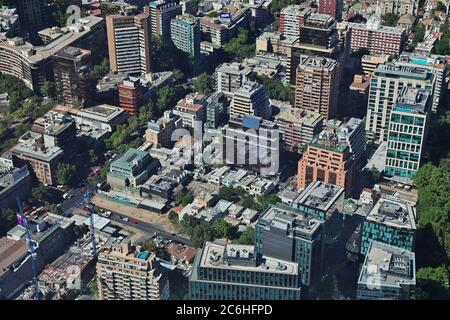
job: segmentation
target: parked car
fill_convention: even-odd
[[[125,217],[124,216],[123,221],[124,221],[128,222],[129,220],[129,218]]]

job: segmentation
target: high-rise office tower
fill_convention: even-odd
[[[176,2],[171,0],[159,0],[150,2],[148,6],[145,7],[145,12],[149,14],[150,18],[151,34],[153,39],[155,39],[163,37],[166,41],[170,39],[171,20],[177,16],[182,14],[182,6]]]
[[[399,95],[404,87],[421,88],[433,92],[436,82],[436,76],[430,71],[424,68],[407,66],[400,65],[394,62],[390,62],[378,66],[373,73],[370,82],[369,96],[366,120],[366,129],[368,138],[377,143],[379,143],[386,140],[389,126],[389,122],[391,111],[397,101]]]
[[[113,15],[107,17],[106,22],[107,26],[108,44],[111,71],[119,73],[147,76],[151,75],[151,67],[150,22],[149,15],[145,13],[132,16]]]
[[[297,263],[264,255],[256,251],[254,246],[246,245],[226,244],[217,240],[213,242],[206,242],[203,249],[198,249],[189,279],[189,299],[195,300],[300,300],[301,289],[299,268]]]
[[[82,107],[91,104],[94,96],[94,90],[91,61],[91,54],[90,50],[82,49],[74,47],[66,47],[61,50],[52,56],[54,74],[57,100],[61,104],[73,107]]]
[[[247,81],[238,89],[234,92],[230,108],[230,115],[234,116],[239,115],[251,115],[263,118],[264,119],[270,119],[272,113],[270,101],[264,90],[264,86],[255,82]]]
[[[297,71],[297,77],[295,93],[295,107],[306,110],[320,113],[326,120],[332,118],[337,114],[338,81],[337,62],[332,59],[315,56],[311,56],[299,64]]]
[[[35,34],[39,31],[43,29],[47,26],[47,14],[44,0],[17,0],[16,4],[19,16],[20,23],[22,31],[26,31],[32,34]]]
[[[319,0],[318,7],[318,12],[321,14],[325,14],[329,15],[333,17],[338,21],[341,20],[342,16],[342,11],[343,1],[341,0]]]
[[[255,241],[255,248],[258,253],[280,259],[297,262],[299,266],[301,281],[302,285],[306,286],[315,285],[319,279],[321,266],[323,222],[299,211],[289,206],[281,204],[272,205],[262,214],[255,227],[256,236]]]
[[[117,244],[115,243],[102,249],[99,254],[96,268],[97,272],[97,281],[100,300],[164,300],[169,298],[169,283],[167,271],[160,264],[155,254],[147,251],[138,251],[128,242]]]
[[[404,88],[395,106],[391,112],[387,140],[388,145],[387,150],[385,171],[386,175],[399,177],[410,180],[412,179],[419,168],[424,151],[426,141],[428,124],[429,108],[431,103],[430,92],[414,88]]]

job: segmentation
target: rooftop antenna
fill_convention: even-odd
[[[32,269],[33,282],[35,291],[35,300],[40,300],[40,294],[39,283],[37,275],[36,266],[36,258],[35,247],[33,242],[31,238],[31,234],[28,226],[28,222],[27,218],[23,212],[21,202],[19,197],[17,195],[16,200],[19,211],[18,210],[17,219],[18,225],[22,226],[26,230],[26,234],[28,249],[30,253],[31,257]]]

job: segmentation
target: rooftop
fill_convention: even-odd
[[[399,287],[402,285],[416,285],[415,264],[415,255],[413,252],[376,241],[371,242],[371,243],[362,268],[358,281],[359,284]]]
[[[2,237],[4,238],[0,238],[0,277],[4,273],[15,263],[20,259],[24,257],[28,254],[28,250],[27,246],[25,242],[21,240],[12,240],[6,237]]]
[[[396,106],[394,107],[394,111],[411,113],[424,114],[427,112],[428,103],[430,100],[430,92],[431,91],[417,88],[405,87],[399,95]]]
[[[309,57],[302,62],[301,62],[299,66],[303,66],[315,68],[328,70],[332,70],[337,66],[337,62],[335,60],[328,58],[316,56],[309,56]]]
[[[92,16],[85,16],[76,23],[68,27],[64,27],[60,28],[56,27],[49,28],[39,31],[40,35],[51,38],[52,40],[41,46],[34,46],[27,42],[24,42],[22,38],[12,38],[0,43],[0,45],[16,52],[26,58],[31,63],[38,63],[49,58],[57,52],[73,43],[87,34],[94,30],[97,25],[103,22],[103,18]]]
[[[363,30],[368,30],[387,33],[400,35],[405,32],[404,28],[385,26],[382,25],[380,20],[374,15],[367,20],[367,23],[350,23],[348,24],[350,28],[358,29]]]
[[[374,206],[370,212],[367,217],[367,221],[371,221],[393,227],[398,228],[416,230],[416,215],[415,208],[409,202],[403,201],[397,198],[388,196],[383,196]]]
[[[322,222],[295,209],[296,208],[278,203],[280,204],[272,205],[263,213],[258,221],[258,225],[268,226],[283,230],[287,232],[290,230],[294,231],[294,236],[298,233],[311,237],[320,229]]]
[[[5,35],[10,31],[13,26],[19,22],[18,19],[19,17],[16,9],[14,8],[9,8],[5,6],[1,7],[0,8],[0,36]]]
[[[199,267],[215,268],[236,270],[260,272],[276,273],[285,274],[298,275],[298,267],[297,263],[286,261],[265,256],[262,256],[261,259],[257,259],[257,255],[254,249],[254,246],[230,244],[222,244],[218,242],[206,242],[200,258],[200,262]]]
[[[374,72],[374,74],[378,76],[397,77],[403,77],[408,78],[425,81],[427,80],[430,81],[432,80],[433,74],[424,68],[417,67],[413,66],[400,65],[393,62],[386,62],[388,63],[378,65]]]
[[[28,131],[20,137],[17,143],[11,150],[13,153],[30,157],[43,161],[48,162],[62,155],[64,151],[60,148],[55,146],[53,147],[48,147],[44,146],[42,134],[35,133],[30,131]]]
[[[126,111],[119,107],[114,106],[106,104],[102,104],[100,105],[99,105],[79,110],[78,115],[79,116],[92,118],[108,122],[115,118],[119,115],[122,114],[126,114]]]
[[[129,148],[121,157],[114,161],[111,165],[111,167],[114,166],[120,167],[126,170],[132,170],[132,168],[140,162],[142,162],[145,158],[150,156],[148,152],[143,151],[133,148]]]
[[[300,194],[295,201],[301,204],[311,207],[317,208],[324,211],[328,211],[344,193],[344,188],[339,187],[335,185],[325,183],[320,181],[315,181],[317,182],[310,183]]]
[[[292,108],[285,108],[276,116],[276,120],[280,121],[284,121],[297,124],[301,124],[305,125],[314,126],[322,121],[322,117],[319,113],[300,109],[291,107]]]
[[[82,49],[75,47],[68,46],[57,52],[54,56],[57,57],[76,61],[80,61],[82,58],[90,55],[91,51],[86,49]]]
[[[241,74],[246,76],[250,74],[252,72],[251,68],[242,64],[238,62],[233,62],[231,63],[224,63],[220,65],[216,68],[216,72],[222,72],[230,74],[239,75]]]

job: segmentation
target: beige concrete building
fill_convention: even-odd
[[[364,55],[361,60],[361,65],[365,75],[368,76],[372,75],[376,68],[379,64],[383,64],[389,61],[389,55]]]
[[[164,300],[169,298],[169,282],[167,273],[161,265],[155,254],[147,251],[139,251],[131,245],[129,240],[124,243],[115,243],[101,250],[98,257],[97,267],[97,281],[100,300]]]
[[[319,113],[326,119],[333,118],[337,111],[337,106],[338,88],[339,84],[337,67],[338,63],[332,59],[316,56],[312,56],[301,62],[297,70],[295,97],[295,107]]]
[[[278,126],[285,148],[291,151],[301,149],[303,146],[311,141],[315,135],[321,131],[323,123],[323,118],[319,113],[310,111],[303,110],[296,108],[288,108],[281,111],[275,118],[275,122]]]
[[[150,77],[151,71],[151,51],[150,53],[151,44],[150,19],[148,14],[144,13],[133,16],[111,15],[106,18],[109,57],[110,61],[110,71],[117,73],[140,75],[146,77]]]

